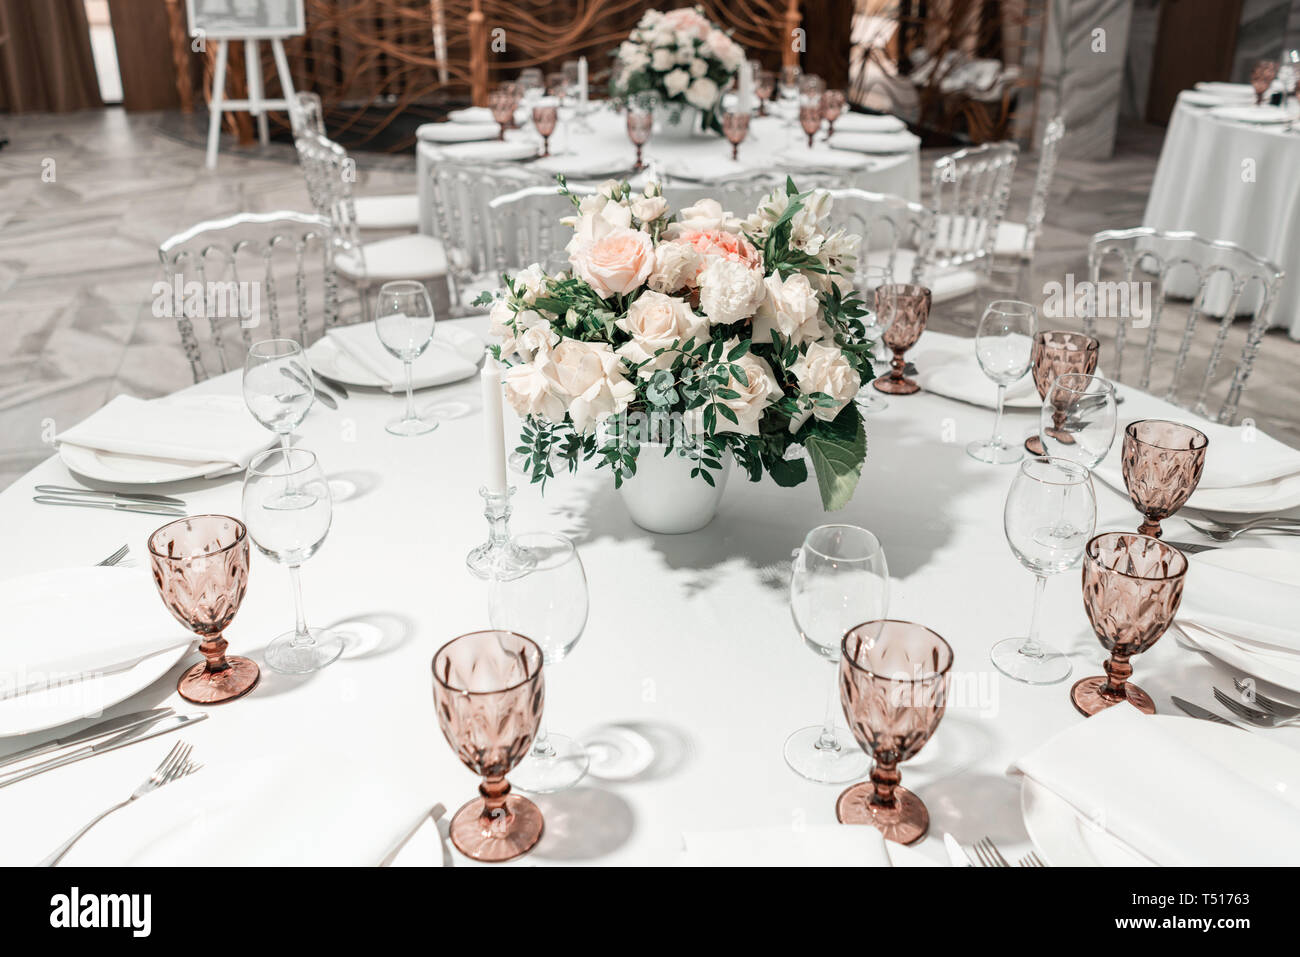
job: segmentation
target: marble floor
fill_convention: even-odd
[[[201,118],[169,114],[131,114],[109,109],[77,114],[4,117],[0,131],[11,140],[0,156],[0,487],[6,486],[51,452],[51,438],[121,392],[146,397],[166,394],[191,382],[172,321],[152,316],[151,286],[161,277],[157,248],[161,240],[197,222],[238,212],[310,208],[291,145],[276,143],[239,150],[224,143],[217,172],[203,169]],[[1122,130],[1115,159],[1083,162],[1063,155],[1033,270],[1018,280],[1028,296],[1041,298],[1044,283],[1070,274],[1085,278],[1087,237],[1099,229],[1140,224],[1159,149],[1162,130],[1132,127]],[[1300,345],[1277,330],[1267,336],[1240,410],[1262,429],[1300,447]],[[358,153],[358,192],[414,192],[414,157]],[[1034,163],[1026,160],[1016,175],[1011,214],[1023,216],[1033,181]],[[961,321],[956,311],[938,309],[933,327],[953,331]],[[1211,332],[1202,328],[1193,349],[1207,351]]]

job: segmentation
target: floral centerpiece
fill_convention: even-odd
[[[864,308],[845,279],[855,266],[860,238],[827,224],[833,200],[825,190],[799,192],[791,180],[764,198],[754,213],[742,221],[710,198],[673,214],[657,183],[636,194],[626,182],[607,182],[594,195],[575,196],[560,178],[560,189],[574,204],[574,213],[562,221],[575,230],[567,246],[572,271],[549,275],[537,263],[504,280],[504,290],[480,299],[490,310],[495,355],[503,362],[506,399],[524,420],[520,447],[532,482],[546,483],[556,468],[592,459],[612,471],[616,488],[637,474],[639,457],[676,455],[685,458],[690,480],[714,486],[728,456],[755,482],[767,473],[782,487],[803,483],[811,463],[827,511],[846,505],[856,487],[867,450],[863,422],[853,397],[874,376],[869,343],[863,335]]]
[[[649,93],[667,107],[670,122],[679,123],[689,107],[699,111],[703,127],[721,132],[717,111],[722,95],[745,60],[745,52],[729,35],[706,17],[700,7],[666,11],[648,10],[616,52],[610,90],[612,97],[618,104]]]

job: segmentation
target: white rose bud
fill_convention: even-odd
[[[857,394],[861,387],[861,378],[838,347],[813,342],[808,345],[807,350],[789,369],[798,383],[801,393],[806,396],[816,393],[824,393],[836,400],[833,406],[815,406],[805,410],[791,420],[790,431],[795,433],[811,415],[822,421],[832,421]]]

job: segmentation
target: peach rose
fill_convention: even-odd
[[[617,294],[625,294],[643,285],[652,271],[655,261],[652,241],[647,234],[628,228],[616,227],[594,241],[580,243],[570,256],[576,274],[586,281],[603,300]]]
[[[617,352],[633,365],[645,363],[638,368],[638,377],[648,378],[656,371],[670,366],[675,356],[672,350],[685,340],[693,338],[699,341],[708,336],[708,322],[695,313],[684,299],[648,290],[641,294],[629,308],[627,315],[616,320],[614,325],[631,336],[632,340],[619,347]],[[657,355],[658,350],[668,350]]]
[[[623,374],[623,361],[608,343],[592,343],[564,337],[548,355],[548,377],[552,378],[559,392],[567,402],[569,415],[576,430],[585,434],[606,417],[623,412],[635,395],[635,387]]]
[[[752,268],[761,266],[762,258],[759,252],[744,236],[721,229],[685,229],[680,231],[673,241],[693,248],[703,257],[719,257],[732,262],[738,262]]]

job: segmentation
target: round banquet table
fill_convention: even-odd
[[[674,864],[685,832],[736,828],[834,825],[838,787],[805,782],[784,764],[781,745],[792,730],[820,721],[832,680],[832,667],[803,647],[788,612],[789,558],[810,528],[829,521],[863,524],[882,539],[893,581],[889,616],[923,622],[945,637],[956,650],[952,701],[934,739],[903,770],[903,784],[922,795],[933,821],[918,856],[942,862],[944,831],[969,841],[991,834],[1010,860],[1027,851],[1017,781],[1004,773],[1013,760],[1081,718],[1068,701],[1070,683],[1034,688],[1004,679],[988,662],[989,645],[1028,627],[1034,578],[1015,561],[1002,533],[1003,500],[1015,469],[978,464],[963,452],[966,442],[989,433],[993,411],[924,393],[891,399],[888,410],[868,417],[869,453],[857,495],[841,513],[823,514],[815,481],[791,490],[733,475],[714,523],[693,534],[657,537],[634,527],[603,469],[556,476],[545,491],[523,484],[514,500],[514,530],[560,530],[577,538],[591,587],[590,623],[570,657],[546,673],[548,727],[582,737],[617,729],[649,744],[648,762],[628,780],[589,776],[575,790],[537,798],[548,823],[542,842],[522,863]],[[181,732],[209,776],[319,748],[332,756],[310,767],[310,790],[323,796],[355,772],[360,756],[383,765],[452,811],[476,793],[476,779],[455,757],[436,726],[429,664],[436,648],[454,636],[487,626],[487,585],[466,572],[463,556],[486,536],[480,506],[484,430],[476,378],[421,394],[422,401],[465,399],[473,409],[422,438],[396,438],[382,429],[403,399],[358,389],[334,411],[313,406],[296,442],[317,452],[327,473],[354,481],[359,493],[336,505],[330,537],[302,569],[307,611],[313,625],[385,614],[405,622],[405,633],[374,650],[346,656],[315,675],[290,677],[263,670],[262,684],[242,700],[206,709],[209,719]],[[0,864],[32,864],[107,804],[125,797],[178,735],[173,734],[0,789]],[[127,541],[137,562],[144,561],[146,536],[166,518],[33,505],[32,485],[76,481],[55,456],[0,493],[0,519],[9,546],[0,552],[0,579],[46,569],[89,565]],[[227,634],[232,652],[253,655],[294,620],[288,573],[254,550],[247,598]],[[1135,677],[1165,714],[1173,692],[1207,704],[1211,682],[1227,687],[1225,672],[1167,636],[1136,661]],[[1075,678],[1099,673],[1104,654],[1084,615],[1077,570],[1049,580],[1043,607],[1043,636],[1072,653]],[[159,488],[186,498],[190,511],[240,514],[240,479],[236,477]],[[179,665],[147,690],[109,710],[112,715],[168,703],[184,714],[201,710],[175,695]],[[1098,482],[1099,529],[1133,529],[1138,519],[1126,498]],[[238,372],[193,387],[204,392],[240,394]],[[1026,434],[1035,416],[1008,412],[1006,435]],[[1177,518],[1165,522],[1167,540],[1200,540]],[[293,832],[293,808],[279,808],[286,841],[317,838]],[[1271,739],[1300,749],[1300,728],[1266,732]],[[1,755],[49,735],[0,740]],[[1300,540],[1278,538],[1270,542],[1300,549]],[[143,800],[168,801],[167,789]]]
[[[806,138],[796,124],[771,115],[753,118],[748,137],[739,147],[738,161],[756,174],[793,175],[797,182],[816,182],[828,176],[847,185],[901,196],[919,202],[920,190],[919,149],[915,148],[896,154],[855,154],[851,151],[837,151],[847,157],[861,157],[856,169],[814,170],[780,162],[782,155],[788,152],[797,159],[800,151],[806,149]],[[622,115],[595,104],[589,117],[590,133],[574,132],[571,121],[561,120],[550,142],[553,154],[571,153],[587,162],[594,156],[610,156],[614,163],[627,162],[623,175],[639,186],[645,175],[632,176],[631,169],[635,153],[627,135]],[[692,138],[677,140],[654,135],[644,148],[645,164],[730,157],[730,146],[720,135],[700,134]],[[433,200],[429,174],[434,165],[444,157],[442,147],[454,145],[420,141],[417,147],[417,178],[421,233],[433,234]],[[553,173],[530,170],[530,163],[502,163],[493,170],[516,169],[522,178],[552,180]],[[663,185],[705,189],[710,183],[664,176]],[[574,174],[568,177],[572,183],[594,185],[608,177],[589,178]]]
[[[1292,339],[1300,337],[1300,132],[1286,132],[1282,124],[1258,125],[1227,120],[1212,115],[1209,108],[1189,104],[1181,94],[1168,126],[1142,225],[1167,230],[1192,230],[1204,238],[1231,241],[1279,266],[1286,274],[1272,309],[1272,325],[1286,327]],[[1238,310],[1254,309],[1258,300],[1258,290],[1245,294]],[[1253,166],[1253,176],[1248,175],[1248,160]]]

